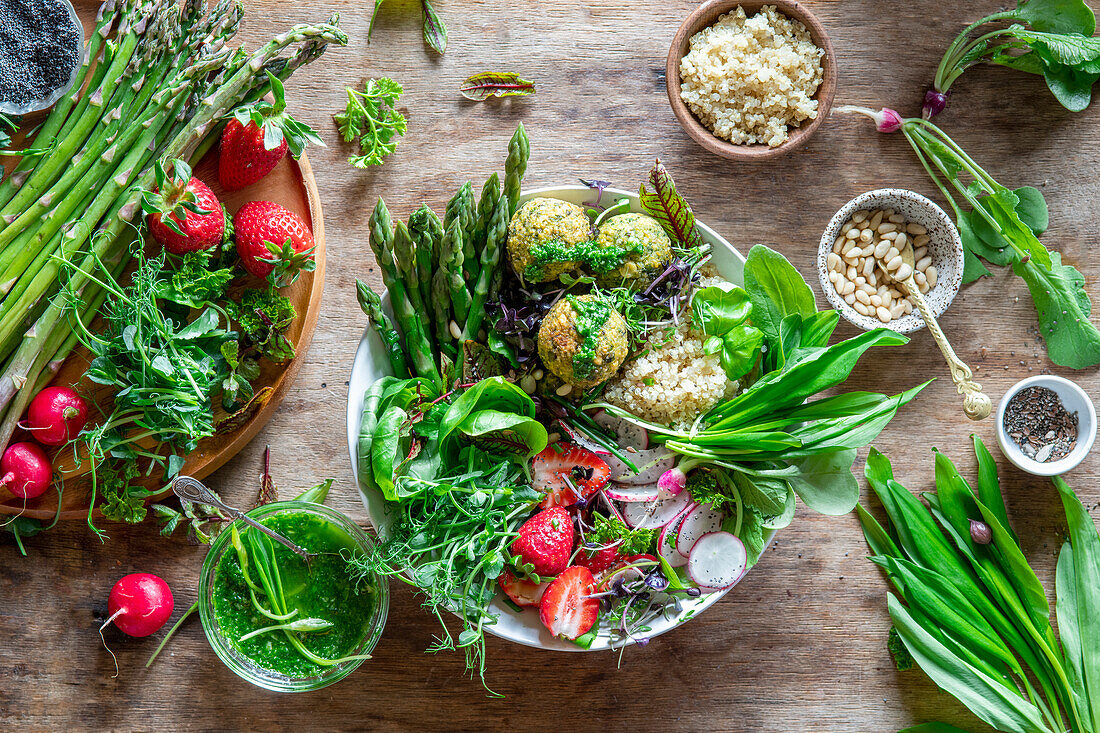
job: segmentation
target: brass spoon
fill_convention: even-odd
[[[903,263],[899,269],[908,268],[908,276],[903,279],[896,277],[897,270],[890,276],[905,288],[928,328],[945,359],[958,392],[964,397],[964,412],[971,419],[976,421],[985,419],[991,414],[992,406],[990,398],[982,392],[981,385],[973,381],[973,374],[970,368],[956,355],[936,319],[931,309],[923,297],[915,279],[916,268],[914,251],[911,243],[907,241],[901,253]]]
[[[242,511],[226,504],[212,491],[198,480],[192,477],[182,475],[175,478],[172,483],[173,492],[180,498],[189,501],[217,507],[225,512],[235,519],[246,523],[282,544],[299,556],[305,561],[307,568],[311,569],[313,559],[317,557],[319,553],[311,553],[277,532],[248,516]]]

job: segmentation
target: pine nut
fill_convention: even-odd
[[[883,234],[889,232],[895,232],[898,226],[892,223],[886,222],[879,225],[876,230],[879,234]]]
[[[855,291],[856,300],[861,303],[865,305],[870,304],[870,299],[867,293],[863,289],[859,289]]]
[[[892,223],[898,224],[905,223],[905,217],[899,214],[893,214],[888,217],[888,221]]]
[[[853,279],[858,289],[866,285],[866,279],[862,275],[858,275]]]
[[[454,320],[451,320],[449,324],[449,330],[453,338],[457,340],[461,339],[462,335],[462,330]]]
[[[925,256],[916,262],[916,269],[922,272],[926,271],[928,267],[932,264],[932,258],[929,256]]]
[[[848,305],[852,305],[856,302],[854,294],[851,293],[844,296],[844,300]]]
[[[869,215],[868,211],[862,210],[854,213],[851,218],[851,221],[855,223],[861,223],[867,219]]]
[[[859,234],[859,230],[853,227],[844,232],[845,238],[852,240],[858,238]]]
[[[542,380],[546,374],[540,367],[539,369],[534,370],[533,375],[536,380]]]
[[[891,246],[889,241],[883,240],[878,243],[874,249],[873,253],[876,258],[880,259],[884,256]]]
[[[877,277],[873,271],[871,274],[867,276],[867,283],[873,286],[878,287]]]
[[[913,223],[909,223],[906,228],[907,233],[914,235],[923,235],[927,234],[927,229],[919,224]]]
[[[889,217],[895,214],[897,212],[892,208],[888,208],[883,211],[885,217]]]
[[[846,271],[846,279],[855,281],[854,280],[857,275],[856,270],[854,266],[849,266]]]
[[[896,234],[894,241],[894,246],[900,250],[905,247],[908,240],[907,236],[902,232]]]
[[[862,273],[865,278],[870,278],[874,271],[876,264],[874,259],[869,258],[863,263]]]
[[[840,266],[841,258],[835,253],[830,252],[827,257],[827,269],[831,271],[839,270]]]
[[[898,235],[897,232],[887,232],[880,235],[881,240],[886,241],[894,241]]]
[[[900,255],[900,249],[896,247],[891,246],[884,257],[883,260],[887,262]]]
[[[913,269],[910,265],[902,263],[894,274],[896,279],[905,282],[913,273]]]
[[[873,229],[877,229],[883,219],[883,215],[884,215],[882,211],[876,211],[872,216],[870,220],[869,226]]]
[[[923,258],[928,255],[928,249],[926,246],[924,247],[915,248],[914,256],[917,261]]]
[[[925,272],[926,277],[930,288],[935,287],[938,280],[938,269],[934,266],[929,266]]]
[[[853,293],[855,289],[854,283],[850,281],[845,281],[842,292],[843,295],[848,295]]]
[[[863,229],[860,233],[859,238],[863,243],[867,243],[872,242],[874,237],[874,233],[869,229]]]
[[[904,312],[907,314],[911,314],[914,308],[912,302],[906,299],[903,303]]]
[[[914,246],[927,246],[930,242],[930,237],[925,234],[923,235],[917,235],[914,241]]]
[[[889,309],[895,303],[888,293],[884,293],[880,298],[880,305]]]
[[[870,304],[877,307],[882,305],[882,300],[880,296],[876,294],[870,296]]]
[[[844,224],[841,229],[841,234],[846,234],[855,227],[854,222],[850,220]]]
[[[919,291],[923,294],[927,293],[930,289],[926,281],[924,284],[918,284]]]
[[[853,305],[853,308],[862,315],[868,316],[870,312],[865,304],[857,300]]]
[[[853,240],[849,239],[845,243],[842,248],[840,253],[842,257],[846,257],[853,249],[855,245]]]
[[[901,317],[905,313],[903,305],[901,303],[897,303],[889,308],[889,312],[893,319],[897,319]]]
[[[895,256],[887,262],[886,267],[887,271],[892,272],[896,271],[903,263],[903,259],[900,254]],[[895,273],[894,277],[898,277],[897,273]]]
[[[835,284],[839,276],[838,272],[834,270],[829,270],[828,277],[831,283]]]
[[[536,381],[532,375],[528,374],[523,376],[520,381],[520,385],[524,392],[530,395],[534,394],[537,386]]]
[[[876,314],[879,320],[884,323],[889,323],[893,318],[892,314],[889,309],[881,306],[876,308]]]
[[[563,397],[571,393],[573,388],[571,384],[563,384],[556,389],[556,394]]]

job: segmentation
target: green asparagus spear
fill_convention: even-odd
[[[443,235],[443,227],[441,221],[431,208],[423,204],[410,218],[408,227],[415,246],[419,287],[422,302],[426,305],[431,302],[431,282],[438,262],[439,250]],[[430,316],[430,309],[425,309],[424,313]]]
[[[464,267],[464,260],[465,234],[460,221],[455,220],[445,234],[443,244],[445,250],[449,249],[451,253],[447,270],[449,293],[453,310],[454,321],[460,331],[463,328],[469,312],[471,297],[467,282],[463,273]]]
[[[361,308],[368,318],[384,344],[394,376],[401,378],[406,378],[410,375],[407,357],[401,344],[400,337],[389,318],[383,311],[380,296],[365,283],[356,279],[358,300]]]
[[[413,241],[409,230],[403,222],[397,221],[393,239],[394,256],[399,273],[404,282],[405,288],[416,312],[425,313],[425,303],[420,294],[418,268]]]
[[[526,172],[530,155],[530,147],[528,137],[521,122],[509,144],[509,151],[505,166],[504,195],[509,203],[509,218],[514,215],[519,206],[522,182]]]
[[[486,243],[486,236],[496,204],[501,196],[501,192],[499,175],[495,173],[486,182],[483,187],[477,209],[472,241],[475,254],[480,264],[481,255]]]
[[[476,340],[485,316],[485,307],[489,297],[495,275],[500,269],[501,254],[507,234],[509,205],[507,199],[501,197],[494,208],[487,231],[486,245],[482,252],[480,275],[476,284],[463,332],[463,340]]]
[[[450,275],[452,256],[449,239],[445,233],[439,248],[439,260],[432,279],[430,304],[433,329],[441,353],[453,356],[457,354],[458,348],[456,334],[451,332],[452,308],[450,293]],[[452,228],[458,227],[456,223]]]

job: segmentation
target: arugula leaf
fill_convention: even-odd
[[[1013,271],[1025,281],[1035,303],[1039,321],[1040,332],[1047,344],[1048,355],[1055,364],[1080,369],[1100,363],[1100,333],[1090,320],[1091,304],[1084,289],[1085,278],[1074,266],[1062,265],[1060,253],[1051,253],[1052,267],[1048,270],[1032,260],[1012,263]]]
[[[785,481],[763,477],[751,477],[741,472],[734,472],[732,477],[737,487],[738,493],[745,506],[756,509],[764,516],[775,516],[784,513],[790,485]]]
[[[382,165],[385,157],[393,153],[396,149],[398,142],[396,138],[404,135],[407,128],[406,118],[395,108],[403,92],[402,86],[392,79],[384,77],[379,79],[371,79],[366,82],[363,93],[347,87],[347,104],[344,112],[333,116],[344,142],[350,143],[358,140],[359,154],[350,156],[349,163],[354,167],[363,169]],[[382,5],[380,0],[376,7]]]

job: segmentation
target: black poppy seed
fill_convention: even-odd
[[[61,0],[0,0],[0,102],[23,106],[48,96],[68,83],[73,71],[81,62],[80,33],[69,13],[67,5]]]
[[[1010,401],[1006,408],[1003,424],[1005,430],[1025,455],[1041,463],[1058,460],[1069,454],[1075,447],[1078,434],[1078,414],[1067,411],[1057,393],[1047,387],[1033,386],[1020,390]]]

